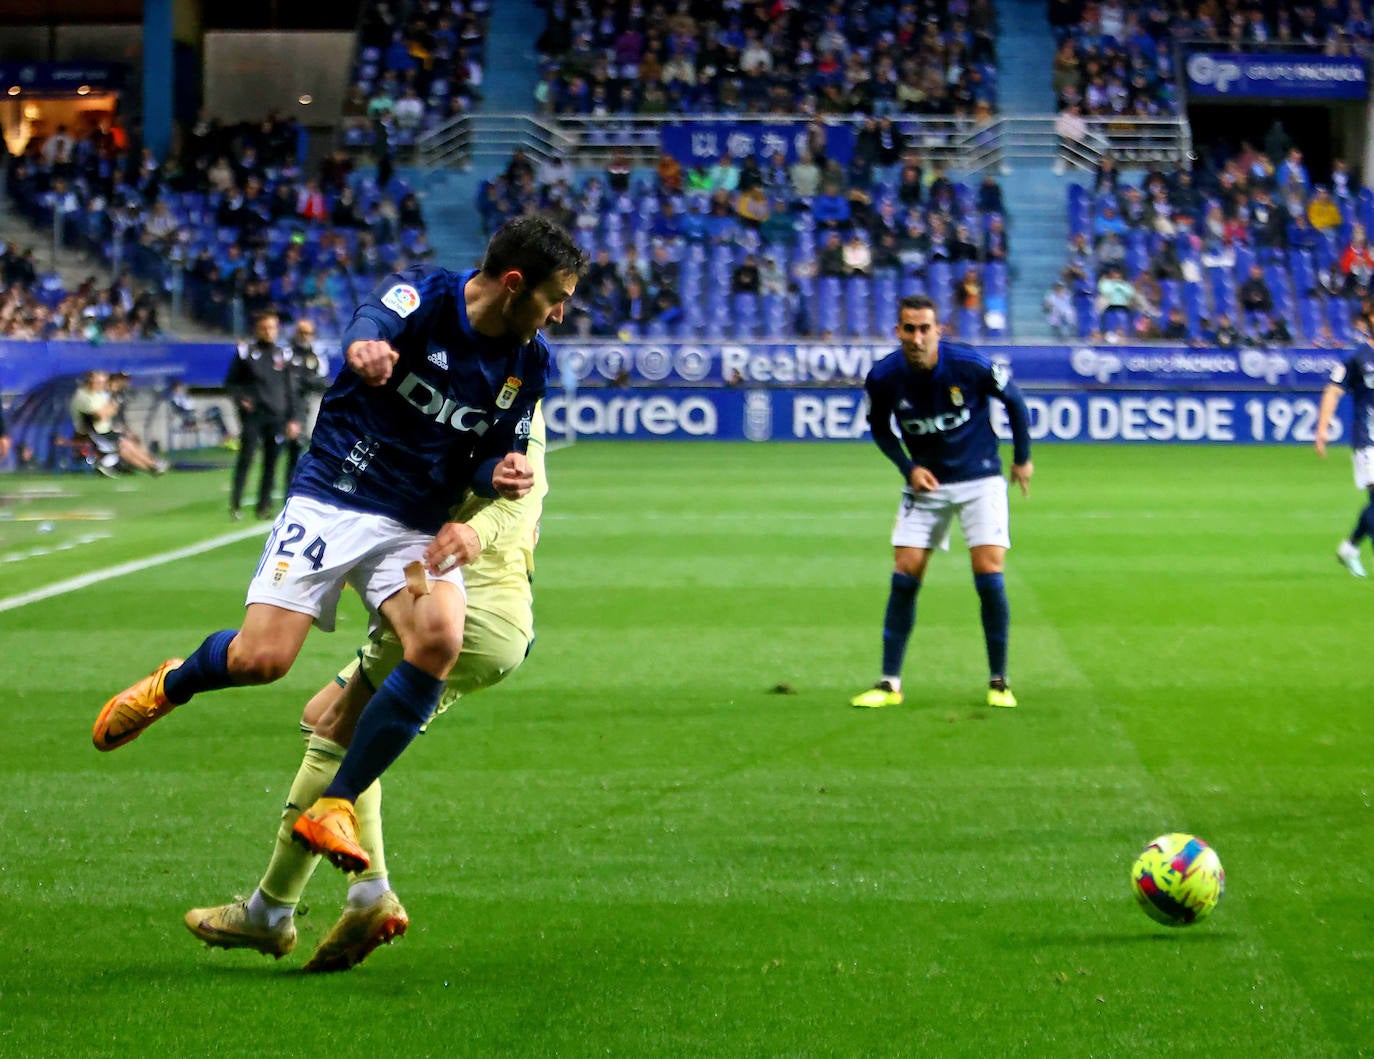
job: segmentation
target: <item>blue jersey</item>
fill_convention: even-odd
[[[1356,449],[1374,446],[1374,348],[1363,346],[1349,360],[1333,368],[1330,379],[1331,383],[1341,386],[1351,397],[1353,402],[1352,429],[1352,445]]]
[[[386,340],[400,355],[386,384],[373,388],[346,365],[324,395],[308,451],[299,463],[290,493],[387,516],[423,532],[436,532],[447,519],[447,512],[473,482],[478,465],[511,451],[525,451],[534,405],[545,393],[550,351],[541,334],[523,344],[513,337],[490,338],[475,332],[467,316],[464,287],[476,270],[459,273],[424,264],[391,276],[358,307],[341,343],[345,351],[354,340]]]
[[[990,401],[996,399],[1005,403],[1013,435],[1014,461],[1019,464],[1030,460],[1029,416],[1019,389],[1010,380],[1006,369],[973,347],[941,340],[935,369],[926,372],[909,364],[899,348],[873,365],[864,385],[869,401],[869,422],[874,441],[908,481],[913,466],[926,467],[941,484],[1000,475],[999,442],[991,422]],[[900,432],[900,442],[891,425],[894,417]]]

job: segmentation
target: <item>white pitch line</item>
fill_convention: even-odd
[[[79,590],[112,579],[207,552],[254,536],[265,535],[271,524],[263,523],[244,528],[185,547],[95,571],[14,596],[0,598],[0,612],[12,610],[37,602]]]
[[[79,546],[110,538],[111,534],[102,533],[84,535],[49,547],[37,547],[24,551],[4,554],[0,554],[0,564],[23,561],[73,549]]]

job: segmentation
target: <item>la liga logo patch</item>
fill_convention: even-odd
[[[403,319],[409,316],[419,307],[421,300],[417,290],[413,286],[406,284],[398,284],[387,291],[381,299],[382,304]]]

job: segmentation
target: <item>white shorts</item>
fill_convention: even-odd
[[[434,537],[414,530],[386,516],[342,508],[310,498],[290,496],[276,520],[247,593],[246,604],[265,603],[314,617],[317,628],[333,632],[338,602],[345,582],[355,588],[371,612],[378,613],[381,603],[405,586],[404,566],[421,558]],[[429,579],[453,583],[463,590],[462,567],[457,565],[444,574],[428,574]]]
[[[919,492],[904,488],[890,543],[895,547],[948,550],[951,521],[958,514],[961,531],[968,547],[995,545],[1005,549],[1010,547],[1007,481],[999,475],[942,485],[930,492]]]
[[[1364,490],[1374,487],[1374,447],[1364,447],[1353,450],[1354,475],[1357,488]]]

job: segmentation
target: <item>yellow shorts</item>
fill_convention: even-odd
[[[465,618],[463,646],[457,662],[447,678],[436,715],[443,713],[461,697],[499,683],[522,663],[529,650],[532,640],[526,628],[490,611],[470,609]],[[374,636],[359,652],[359,657],[341,670],[336,680],[345,685],[361,665],[363,673],[373,688],[377,688],[402,659],[403,653],[399,638],[389,629]]]

